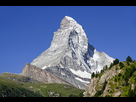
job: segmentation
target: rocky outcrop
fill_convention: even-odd
[[[55,75],[54,75],[49,72],[47,72],[47,71],[37,67],[28,63],[26,63],[25,67],[24,67],[22,72],[21,75],[27,76],[31,78],[35,78],[33,79],[40,81],[38,82],[49,83],[59,83],[72,85],[67,82],[61,79]]]
[[[48,67],[50,68],[46,68],[46,71],[51,73],[66,81],[70,83],[74,86],[78,88],[83,89],[87,86],[84,84],[85,83],[86,83],[90,82],[90,79],[88,78],[83,78],[72,73],[71,71],[63,69],[64,68],[54,67],[56,68],[52,67]],[[81,81],[83,82],[85,82],[83,83],[80,82],[80,80],[81,78],[82,80]]]
[[[48,90],[47,93],[49,94],[48,97],[60,97],[61,95],[57,93],[51,92],[53,91]]]
[[[87,85],[84,93],[83,92],[84,96],[85,97],[90,97],[94,96],[96,92],[95,88],[97,84],[98,78],[93,77],[95,78],[91,79],[91,82]]]
[[[115,84],[115,82],[112,78],[116,76],[120,73],[122,73],[122,69],[119,69],[119,66],[113,66],[110,70],[106,70],[102,75],[96,78],[97,77],[92,78],[91,81],[87,86],[84,93],[83,92],[85,98],[86,97],[93,97],[96,93],[98,91],[102,90],[102,87],[105,81],[107,82],[107,83],[104,90],[103,89],[103,93],[100,95],[103,97],[110,95],[109,96],[113,95],[111,96],[113,97],[117,97],[122,93],[121,91],[117,89],[113,90],[111,87]],[[117,85],[119,84],[117,83],[116,83]],[[117,69],[118,67],[118,71]],[[110,94],[111,93],[113,94]]]

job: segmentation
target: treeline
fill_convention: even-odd
[[[108,67],[107,65],[105,66],[104,66],[102,70],[100,72],[98,71],[97,70],[95,74],[94,71],[91,75],[91,78],[96,77],[98,77],[99,74],[104,72]]]
[[[96,77],[98,77],[99,74],[102,73],[107,69],[111,69],[114,65],[120,64],[119,65],[121,69],[125,66],[121,61],[120,63],[118,59],[116,59],[113,61],[114,62],[110,64],[109,68],[108,67],[107,65],[103,67],[103,68],[100,72],[98,71],[97,70],[95,74],[94,71],[91,75],[91,78]],[[129,55],[126,59],[127,64],[129,65],[131,64],[129,63],[134,61],[132,59]]]
[[[124,65],[121,61],[120,63],[118,59],[116,59],[112,62],[114,63],[111,63],[109,69],[111,69],[111,67],[118,64],[118,62],[121,69],[125,66]],[[131,64],[129,63],[134,61],[132,59],[129,55],[126,59],[127,64],[129,65]]]

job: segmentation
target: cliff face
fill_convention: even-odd
[[[110,68],[110,67],[104,71],[105,72],[99,74],[97,77],[93,77],[91,80],[91,81],[87,86],[84,93],[83,92],[85,98],[86,97],[108,97],[106,96],[115,97],[135,97],[136,95],[136,91],[135,93],[136,89],[136,61],[132,61],[134,62],[121,62],[115,65]]]
[[[47,72],[47,71],[37,67],[28,63],[26,63],[25,67],[24,67],[22,72],[21,75],[24,75],[29,77],[34,78],[34,79],[44,83],[57,83],[68,84],[71,85],[69,83],[61,79],[55,75],[54,75],[49,72]]]
[[[84,97],[93,97],[96,93],[97,91],[101,90],[104,83],[106,80],[107,83],[104,90],[103,89],[103,94],[102,92],[101,96],[104,97],[107,95],[112,95],[110,94],[109,93],[110,91],[114,91],[110,88],[113,87],[109,84],[112,83],[114,84],[115,83],[113,79],[113,77],[114,77],[123,71],[121,70],[123,69],[116,70],[117,67],[113,66],[115,67],[113,67],[109,70],[107,70],[103,73],[100,73],[103,75],[99,75],[96,79],[96,77],[92,78],[91,81],[87,86],[84,93]],[[120,95],[122,93],[118,94],[115,93],[117,93],[117,89],[116,92],[114,89],[115,92],[112,94],[114,98],[114,95],[116,97]]]

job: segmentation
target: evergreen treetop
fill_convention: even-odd
[[[132,59],[129,55],[126,59],[126,62],[132,62]]]

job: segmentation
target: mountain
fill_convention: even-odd
[[[53,74],[66,81],[70,83],[74,86],[79,88],[83,88],[83,90],[90,81],[92,72],[100,71],[103,67],[103,66],[108,65],[109,67],[110,63],[112,63],[114,59],[108,56],[106,53],[97,51],[93,46],[88,43],[88,39],[86,34],[82,26],[75,21],[72,17],[66,16],[62,19],[60,26],[60,30],[59,28],[57,32],[54,32],[54,36],[50,47],[41,54],[31,62],[31,65],[33,65],[45,70]]]
[[[136,97],[136,61],[129,62],[123,61],[124,62],[120,62],[112,66],[111,66],[104,71],[105,72],[100,73],[97,77],[95,75],[91,80],[91,81],[87,86],[84,93],[83,92],[85,98],[86,97]]]

